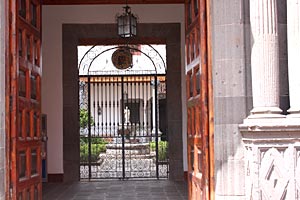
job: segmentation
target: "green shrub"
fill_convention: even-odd
[[[163,161],[167,160],[168,156],[168,142],[166,141],[159,141],[158,144],[158,159],[159,161]],[[150,149],[151,151],[155,151],[156,149],[156,143],[154,142],[150,142]]]
[[[156,149],[155,150],[156,144],[155,142],[150,142],[150,149],[151,151],[155,151]]]
[[[88,126],[88,120],[89,116],[88,114],[88,110],[86,109],[81,108],[80,111],[80,127],[83,128],[87,128]],[[91,126],[95,125],[94,124],[94,120],[91,115],[90,122]]]
[[[91,138],[91,162],[97,162],[99,158],[99,154],[105,152],[106,150],[106,144],[108,143],[101,138]],[[87,137],[85,138],[81,138],[80,143],[80,161],[83,162],[88,162],[88,157],[89,153],[88,148],[89,148],[88,143],[88,139]]]
[[[107,142],[102,138],[97,137],[93,138],[92,136],[91,140],[91,144],[106,144],[109,142]],[[88,144],[88,139],[90,138],[86,137],[81,137],[80,142],[80,143],[84,143]]]

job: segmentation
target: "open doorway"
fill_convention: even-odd
[[[158,45],[151,45],[139,44],[137,45],[110,45],[78,46],[79,66],[79,102],[80,124],[80,179],[137,179],[168,178],[169,161],[168,154],[167,128],[160,130],[160,119],[166,123],[166,113],[161,112],[159,110],[166,112],[167,108],[159,108],[167,104],[159,104],[162,100],[166,100],[166,45],[162,44]],[[124,63],[126,59],[123,59],[124,53],[128,53],[130,60],[130,64],[127,69],[118,69],[118,65]],[[121,63],[114,63],[117,55],[119,60],[122,58]],[[162,134],[165,138],[162,142]]]
[[[77,49],[78,45],[92,45],[96,43],[106,45],[119,43],[118,34],[112,35],[115,31],[115,24],[93,24],[89,25],[81,24],[63,24],[63,113],[63,153],[64,181],[72,181],[80,180],[80,160],[79,156],[80,152],[79,146],[80,142],[80,138],[75,134],[79,132],[79,125],[75,126],[79,120],[79,113],[78,109],[79,101],[78,68],[73,66],[78,66]],[[182,108],[182,100],[181,86],[181,71],[180,24],[172,23],[166,24],[139,24],[141,32],[131,43],[136,44],[148,43],[157,44],[166,44],[166,63],[168,70],[166,74],[167,90],[166,96],[167,102],[167,113],[169,150],[169,180],[183,180],[183,160],[182,135]],[[98,35],[98,39],[83,39],[92,37]]]

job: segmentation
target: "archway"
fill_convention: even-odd
[[[167,138],[162,142],[161,135],[167,136],[167,131],[162,132],[159,128],[159,124],[160,118],[158,114],[159,109],[159,96],[164,96],[166,99],[166,91],[161,88],[166,85],[166,64],[165,66],[166,52],[165,45],[147,45],[143,44],[133,45],[96,45],[91,46],[78,46],[79,70],[80,144],[80,176],[81,180],[92,179],[139,179],[168,178],[168,143]],[[168,112],[165,110],[164,115]]]
[[[64,24],[63,27],[63,113],[63,149],[64,181],[74,181],[79,180],[79,139],[76,135],[79,131],[79,126],[73,126],[79,122],[78,104],[78,69],[74,66],[77,66],[77,46],[81,44],[91,44],[97,41],[103,44],[111,44],[118,43],[118,37],[115,24]],[[167,118],[170,148],[169,147],[170,163],[169,176],[170,180],[183,180],[183,159],[182,148],[176,148],[182,145],[182,110],[177,108],[182,108],[181,91],[174,88],[181,88],[181,68],[180,24],[174,23],[168,23],[166,24],[139,24],[140,30],[138,33],[139,37],[132,41],[132,43],[143,43],[142,41],[149,43],[165,43],[166,45],[168,69],[167,74],[167,107],[168,111]]]

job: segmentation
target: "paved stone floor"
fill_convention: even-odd
[[[112,181],[90,182],[62,183],[44,183],[43,188],[43,200],[187,200],[187,182],[173,182],[165,180],[154,180],[136,181],[130,180],[128,181]]]

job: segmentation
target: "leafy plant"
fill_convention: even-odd
[[[91,144],[106,144],[109,143],[102,138],[96,137],[95,137],[91,137]],[[81,137],[81,141],[79,142],[88,144],[89,140],[89,138],[87,137]]]
[[[88,127],[89,115],[89,114],[87,109],[81,108],[80,111],[80,127],[82,128],[86,128]],[[94,123],[94,118],[93,120],[92,115],[90,119],[90,123],[93,127]]]
[[[107,142],[101,138],[91,138],[91,162],[97,162],[99,158],[98,158],[100,153],[102,153],[106,151],[106,144],[109,142]],[[89,151],[88,148],[89,148],[88,143],[88,138],[86,137],[80,139],[80,161],[83,162],[88,162]]]
[[[163,161],[167,160],[168,156],[168,142],[166,141],[159,141],[158,144],[158,159],[159,161]],[[151,151],[155,151],[156,149],[156,143],[154,142],[150,142],[150,149]]]

